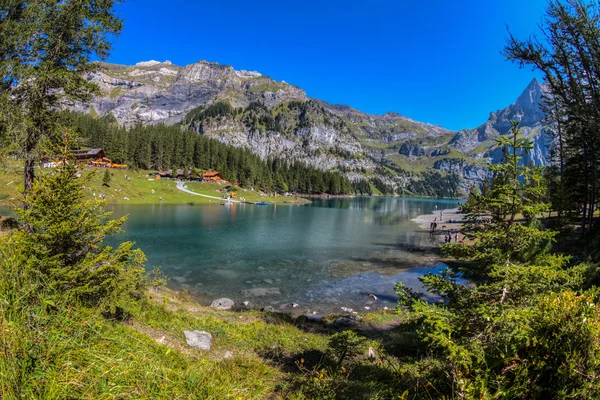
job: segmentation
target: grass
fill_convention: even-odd
[[[107,204],[185,204],[191,202],[198,204],[205,204],[221,203],[219,199],[210,199],[186,193],[178,190],[174,180],[150,180],[149,171],[140,171],[111,169],[111,180],[109,188],[102,186],[102,180],[105,169],[85,168],[84,173],[93,173],[92,181],[86,187],[85,193],[88,198],[93,198],[94,192],[98,197],[101,192],[108,196]],[[13,167],[0,174],[0,205],[13,205],[18,203],[21,198],[23,168],[15,163]],[[248,190],[244,193],[241,189],[236,191],[237,195],[236,199],[243,197],[249,202],[263,201],[275,204],[306,204],[310,202],[305,199],[280,196],[275,197],[269,196],[261,197],[259,192]],[[226,186],[213,183],[186,182],[188,189],[201,194],[218,197],[223,194],[216,191]],[[37,169],[35,174],[48,173],[53,169]],[[126,174],[131,180],[125,179]]]
[[[335,358],[327,346],[331,337],[338,330],[325,326],[313,327],[297,323],[285,315],[252,311],[240,312],[217,311],[197,305],[188,299],[166,292],[151,290],[143,300],[133,304],[125,321],[107,320],[94,310],[60,306],[54,312],[32,307],[33,316],[26,318],[9,313],[2,305],[0,352],[8,350],[0,359],[0,390],[6,400],[14,398],[47,398],[108,399],[119,398],[188,399],[294,399],[315,398],[315,392],[341,390],[344,398],[392,398],[397,383],[394,371],[400,364],[394,356],[386,353],[378,339],[365,339],[358,356],[351,360],[352,370],[363,372],[352,375],[350,368],[337,373],[324,368]],[[202,330],[212,333],[213,345],[209,353],[187,346],[182,330]],[[379,348],[380,355],[388,360],[386,364],[367,359],[366,354],[367,347]],[[24,322],[33,320],[39,325],[35,330]],[[337,388],[340,382],[346,382],[342,389]],[[370,329],[365,336],[373,336]],[[396,322],[401,318],[395,313]]]
[[[249,90],[252,93],[259,92],[276,92],[281,89],[283,88],[281,87],[275,83],[264,83],[259,85],[253,86],[251,86]]]

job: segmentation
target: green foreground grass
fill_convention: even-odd
[[[396,398],[403,393],[397,383],[403,370],[398,358],[385,354],[386,335],[395,335],[391,332],[378,333],[375,325],[365,320],[358,335],[366,337],[358,352],[344,368],[335,373],[328,367],[335,358],[328,349],[328,342],[335,330],[323,325],[295,322],[288,315],[275,313],[218,311],[197,305],[186,298],[151,289],[144,300],[132,305],[128,318],[122,321],[109,320],[96,311],[83,308],[67,307],[55,309],[31,308],[37,328],[19,324],[20,315],[0,320],[0,349],[6,352],[0,356],[0,392],[3,400],[22,398],[56,399],[61,398],[94,399],[125,398],[182,399],[261,399],[356,398],[361,399]],[[213,348],[207,352],[190,347],[185,342],[183,330],[207,331],[213,335]],[[386,316],[378,317],[388,323],[401,320],[398,315],[390,311]],[[369,345],[378,351],[378,357],[370,360],[366,355]],[[398,344],[398,337],[390,336],[388,342]]]
[[[211,199],[186,193],[177,189],[175,180],[156,180],[149,176],[150,171],[139,171],[110,169],[111,179],[108,187],[102,186],[105,169],[85,167],[83,173],[92,173],[93,177],[85,189],[86,197],[91,198],[103,194],[107,196],[106,200],[108,204],[183,204],[190,203],[205,204],[221,203],[219,199]],[[22,197],[21,193],[23,188],[23,166],[14,165],[0,172],[0,205],[17,205]],[[308,200],[300,198],[267,195],[262,197],[258,191],[253,191],[240,189],[236,191],[238,201],[241,196],[248,202],[262,201],[275,204],[308,204]],[[211,196],[220,197],[224,194],[216,192],[226,186],[215,183],[186,182],[187,188],[197,193]],[[51,173],[53,169],[45,169],[37,168],[36,175]]]

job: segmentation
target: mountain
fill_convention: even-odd
[[[548,144],[545,139],[545,135],[541,135],[544,126],[543,121],[544,113],[541,107],[543,101],[544,87],[534,78],[518,98],[515,103],[502,110],[490,113],[490,116],[486,122],[474,130],[461,130],[450,140],[450,145],[462,152],[475,157],[484,157],[497,161],[501,155],[494,148],[493,139],[501,135],[506,135],[511,129],[511,121],[520,121],[520,128],[526,136],[534,140],[534,153],[530,155],[536,164],[545,166]]]
[[[111,115],[121,125],[132,126],[138,123],[153,124],[179,124],[230,145],[247,148],[264,158],[277,157],[300,161],[323,170],[337,169],[345,173],[351,180],[366,179],[379,186],[409,192],[421,180],[443,183],[444,176],[457,175],[460,179],[460,189],[465,193],[470,185],[480,183],[490,175],[486,164],[501,159],[501,150],[497,148],[494,138],[508,133],[511,120],[518,120],[527,136],[534,140],[534,149],[527,158],[540,166],[545,164],[549,145],[544,134],[542,103],[544,88],[535,78],[511,106],[491,113],[486,122],[477,128],[452,131],[439,126],[419,122],[393,112],[380,115],[368,114],[345,105],[335,105],[309,98],[301,88],[254,72],[236,70],[230,66],[203,61],[182,67],[170,63],[151,60],[131,66],[101,63],[98,71],[87,77],[99,85],[102,94],[88,104],[77,104],[73,109],[99,116]]]

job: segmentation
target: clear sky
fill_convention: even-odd
[[[501,52],[507,36],[506,25],[518,36],[523,38],[536,31],[545,7],[545,0],[419,0],[411,1],[319,0],[222,0],[210,1],[188,0],[127,0],[116,9],[124,21],[124,30],[115,43],[109,62],[129,64],[152,59],[183,65],[203,60],[232,65],[236,69],[256,70],[263,74],[302,87],[310,96],[332,103],[347,104],[366,112],[378,114],[394,111],[417,120],[441,125],[450,129],[472,128],[485,122],[490,112],[506,107],[513,102],[536,74],[504,60]]]

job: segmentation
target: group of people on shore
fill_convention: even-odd
[[[459,242],[458,235],[458,230],[451,230],[448,232],[449,233],[444,235],[444,243],[452,243],[453,238],[454,239],[454,243],[458,243]]]
[[[444,243],[446,244],[454,242],[455,243],[462,243],[458,236],[459,230],[457,229],[449,229],[444,235]],[[429,230],[430,234],[430,238],[432,238],[434,234],[438,231],[438,219],[437,215],[430,224],[430,228]],[[440,222],[444,222],[443,219],[443,210],[440,210],[439,213]],[[454,223],[458,221],[450,219],[448,223]],[[443,224],[442,229],[447,228]],[[437,205],[436,208],[434,212],[437,211]]]

